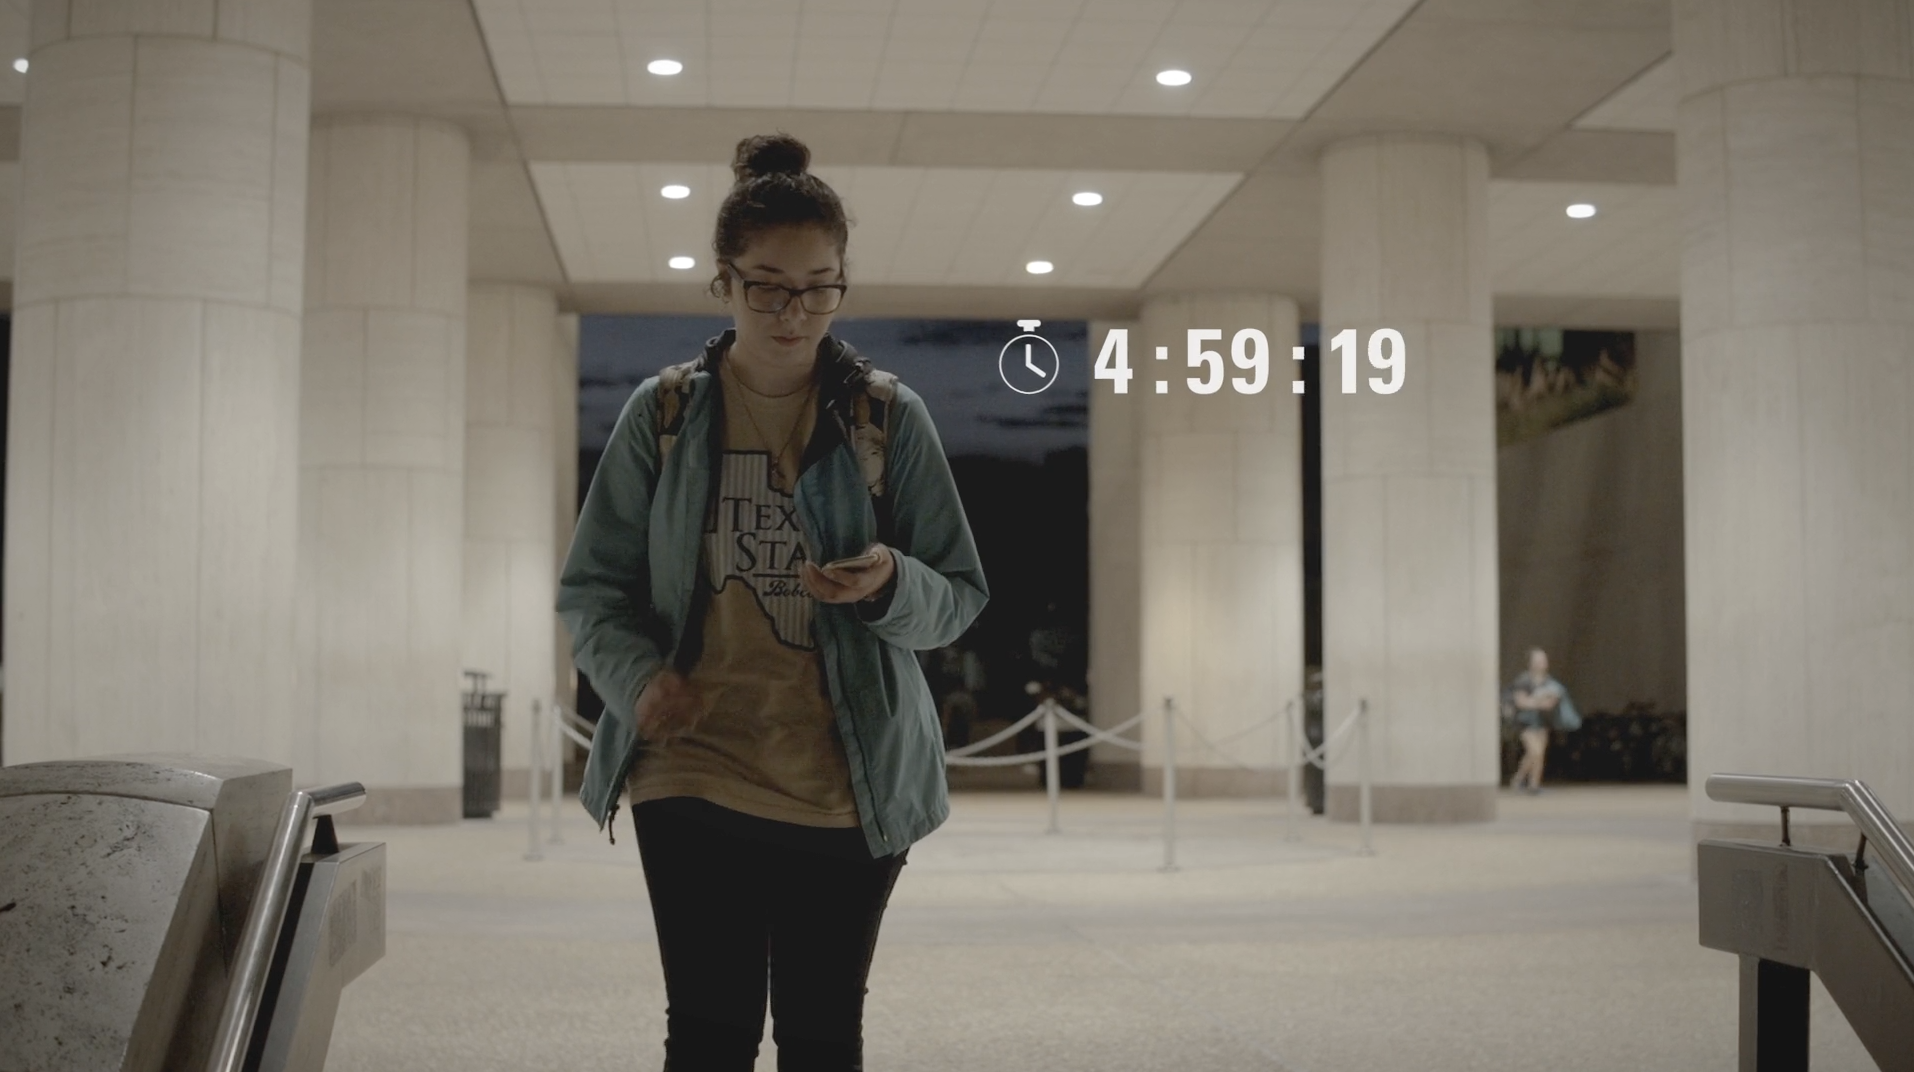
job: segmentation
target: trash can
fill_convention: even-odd
[[[505,693],[486,691],[489,675],[483,672],[466,670],[468,688],[463,697],[463,817],[468,818],[489,818],[498,810],[500,802],[500,773],[502,761],[502,703]]]

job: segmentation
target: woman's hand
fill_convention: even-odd
[[[809,561],[805,561],[800,574],[801,583],[814,598],[826,603],[853,603],[875,596],[894,576],[896,566],[891,550],[882,543],[874,543],[866,551],[878,553],[878,560],[872,566],[859,570],[840,569],[826,570]]]
[[[640,696],[635,711],[639,735],[648,742],[662,743],[688,732],[704,714],[703,698],[699,688],[676,670],[667,668],[654,675]]]

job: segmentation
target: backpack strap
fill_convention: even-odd
[[[701,358],[670,366],[660,372],[654,432],[658,456],[661,463],[681,434],[690,393],[689,376],[704,364]]]
[[[889,419],[893,409],[897,379],[894,374],[876,369],[860,359],[862,374],[848,398],[846,430],[873,507],[877,539],[888,545],[894,543],[892,498],[888,493],[887,470],[889,431]]]
[[[872,368],[862,388],[851,396],[849,430],[853,450],[868,489],[874,501],[886,497],[886,477],[889,416],[894,399],[897,380],[894,374]]]

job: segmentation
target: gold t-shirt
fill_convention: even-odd
[[[701,654],[688,679],[701,690],[706,711],[689,733],[645,749],[628,785],[632,802],[691,795],[752,816],[810,826],[855,827],[860,823],[812,626],[816,603],[798,581],[805,551],[790,487],[816,418],[815,393],[804,390],[782,396],[759,395],[738,382],[728,361],[721,361],[724,448],[719,489],[707,513],[700,571],[709,593]]]

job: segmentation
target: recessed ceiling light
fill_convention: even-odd
[[[648,71],[654,75],[669,76],[679,74],[683,69],[683,64],[678,61],[667,59],[658,59],[650,62],[647,67]]]
[[[1074,194],[1072,200],[1076,205],[1088,207],[1101,204],[1103,200],[1102,194],[1092,191],[1082,191]]]
[[[696,263],[695,258],[688,256],[680,255],[672,257],[668,260],[669,267],[679,270],[687,270],[695,267]]]
[[[1189,72],[1178,69],[1167,69],[1157,73],[1156,80],[1159,84],[1166,86],[1183,86],[1189,84],[1192,80],[1192,76]]]
[[[1575,203],[1567,206],[1566,211],[1567,216],[1574,219],[1584,219],[1592,217],[1598,212],[1595,205],[1588,203]]]
[[[1034,260],[1026,264],[1026,271],[1031,274],[1047,274],[1053,271],[1054,267],[1052,263],[1044,260]]]
[[[691,191],[689,187],[681,184],[670,184],[663,187],[660,192],[667,199],[683,199],[688,197]]]
[[[22,57],[15,60],[12,67],[19,73],[26,73],[29,68],[29,62],[27,58]]]

